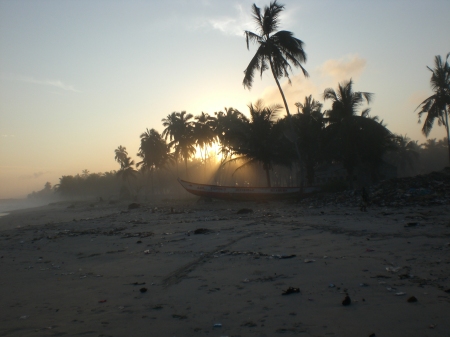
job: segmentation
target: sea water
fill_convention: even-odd
[[[23,199],[0,199],[0,217],[6,216],[7,215],[12,211],[23,209],[38,207],[43,206],[48,204],[50,202],[47,200],[43,200]]]

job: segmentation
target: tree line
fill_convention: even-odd
[[[122,180],[121,195],[138,194],[142,186],[148,186],[153,194],[156,188],[162,189],[163,177],[170,175],[175,176],[198,179],[199,174],[214,159],[207,150],[217,143],[221,160],[213,178],[202,175],[201,182],[221,183],[218,179],[219,174],[226,166],[233,166],[233,171],[252,170],[253,175],[263,175],[265,185],[271,186],[274,182],[278,185],[317,185],[316,173],[319,168],[334,165],[341,165],[346,174],[346,181],[350,187],[358,177],[365,176],[365,184],[386,178],[386,165],[396,165],[399,175],[414,174],[424,170],[418,166],[419,158],[441,142],[426,143],[423,147],[403,136],[394,134],[377,116],[372,116],[368,107],[374,98],[374,93],[355,91],[352,79],[339,83],[336,88],[326,88],[320,98],[331,103],[331,108],[323,111],[323,103],[310,95],[295,103],[298,111],[291,113],[279,79],[288,78],[293,67],[300,68],[305,77],[309,75],[303,65],[307,60],[303,42],[295,37],[292,32],[280,30],[280,14],[285,8],[275,0],[263,9],[253,5],[252,14],[256,28],[255,32],[245,31],[247,49],[254,42],[257,46],[257,50],[244,72],[243,86],[251,90],[255,74],[261,74],[270,69],[281,95],[283,105],[265,105],[261,100],[248,105],[248,115],[231,107],[211,114],[203,112],[196,116],[184,111],[171,113],[161,120],[164,129],[161,134],[155,129],[148,129],[140,135],[140,144],[137,163],[129,156],[125,147],[121,145],[115,151],[115,159],[121,167],[115,174]],[[428,136],[436,119],[446,129],[448,158],[450,162],[448,114],[450,103],[450,69],[447,56],[445,61],[439,56],[435,56],[435,68],[428,68],[432,74],[430,81],[433,94],[419,105],[418,119],[425,116],[422,132]],[[67,176],[60,179],[58,190],[63,193],[76,177]],[[286,117],[279,117],[284,106]],[[139,176],[141,183],[135,184]]]

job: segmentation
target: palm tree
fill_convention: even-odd
[[[187,114],[185,110],[181,112],[174,112],[168,115],[166,118],[162,119],[163,125],[165,128],[162,135],[165,139],[169,138],[170,142],[168,147],[172,148],[173,147],[175,151],[175,158],[181,158],[185,161],[186,176],[189,178],[187,166],[187,161],[195,152],[195,140],[193,130],[193,124],[190,120],[193,118],[193,114]]]
[[[85,169],[83,170],[82,171],[82,176],[83,178],[87,178],[88,177],[90,172],[88,171],[90,170]]]
[[[249,31],[245,31],[247,47],[249,50],[249,41],[256,42],[259,46],[257,51],[244,72],[245,74],[243,82],[244,87],[251,88],[254,78],[255,71],[258,70],[262,76],[264,71],[270,68],[279,90],[282,97],[287,114],[290,115],[290,113],[286,99],[279,82],[279,78],[287,77],[290,83],[289,73],[292,69],[291,64],[300,68],[305,76],[309,76],[307,72],[301,64],[306,62],[306,54],[303,49],[303,42],[293,36],[292,32],[282,30],[282,31],[275,32],[279,26],[279,15],[284,9],[284,5],[278,4],[276,0],[271,2],[269,6],[264,8],[264,14],[261,16],[261,9],[254,4],[252,5],[253,18],[257,26],[257,33]]]
[[[243,114],[236,109],[231,107],[229,108],[224,108],[225,112],[221,111],[215,113],[216,116],[215,133],[220,143],[220,152],[222,156],[222,164],[230,158],[232,145],[237,142],[236,134],[240,134],[245,124],[249,122],[248,118]]]
[[[143,159],[136,164],[136,168],[142,165],[143,172],[150,172],[151,184],[152,188],[152,192],[154,192],[154,185],[153,181],[154,175],[154,171],[163,167],[164,167],[170,158],[169,149],[167,143],[155,129],[147,130],[140,135],[141,140],[141,144],[137,155]]]
[[[128,194],[131,188],[130,180],[131,178],[135,179],[137,171],[135,170],[133,166],[135,163],[130,157],[126,157],[121,164],[121,169],[116,173],[117,177],[121,177],[123,181],[123,182],[128,184]]]
[[[194,131],[194,137],[196,145],[199,146],[201,154],[203,158],[202,150],[204,150],[204,162],[206,168],[207,147],[214,143],[217,137],[214,131],[214,129],[216,122],[216,117],[211,116],[207,113],[202,112],[200,115],[195,116],[194,128],[193,133]]]
[[[369,115],[370,109],[363,109],[358,117],[358,108],[365,102],[370,103],[374,94],[366,92],[354,92],[352,87],[353,83],[351,79],[343,84],[339,83],[337,92],[331,88],[325,89],[323,96],[324,100],[332,100],[332,109],[325,112],[328,118],[328,125],[325,130],[324,134],[328,158],[342,162],[348,174],[350,184],[352,184],[355,168],[362,163],[367,165],[373,178],[377,175],[377,168],[382,162],[382,156],[392,145],[392,135],[388,129],[382,123],[377,121],[377,117],[371,118]]]
[[[394,135],[394,148],[391,155],[393,163],[394,163],[400,172],[399,176],[404,176],[413,175],[417,172],[416,167],[419,161],[420,154],[419,156],[420,147],[417,141],[413,141],[406,135]]]
[[[351,117],[357,115],[357,109],[364,103],[364,99],[369,105],[373,97],[373,93],[363,92],[353,92],[353,82],[351,78],[350,80],[339,84],[337,93],[334,89],[330,88],[325,89],[323,96],[324,101],[330,99],[332,102],[332,109],[327,111],[326,112],[330,123],[339,122],[347,117]],[[364,117],[368,116],[370,109],[364,109],[360,115]]]
[[[322,133],[325,123],[321,109],[322,109],[322,104],[314,99],[313,99],[311,95],[305,97],[304,103],[299,102],[295,103],[298,109],[298,113],[293,116],[292,120],[297,130],[299,149],[304,160],[306,168],[306,175],[308,184],[311,185],[314,183],[314,178],[315,174],[314,169],[320,158],[321,150],[321,143]]]
[[[271,186],[270,172],[274,164],[290,166],[292,154],[288,152],[290,148],[285,142],[287,141],[283,135],[281,127],[275,123],[276,116],[282,107],[278,105],[267,107],[263,107],[263,102],[260,100],[254,105],[250,103],[249,108],[251,117],[250,121],[243,122],[242,127],[234,133],[227,135],[233,139],[230,143],[231,151],[236,157],[228,161],[234,161],[243,160],[246,162],[237,169],[239,169],[258,162],[262,164],[263,169],[266,173],[267,185]]]
[[[126,147],[124,147],[120,145],[115,151],[115,159],[121,166],[122,167],[128,155],[127,150],[126,152]]]
[[[251,88],[254,78],[254,74],[257,69],[260,72],[261,78],[264,71],[270,68],[278,88],[282,97],[289,121],[291,116],[287,102],[279,81],[280,78],[287,77],[290,84],[289,71],[292,71],[291,64],[301,69],[305,77],[309,76],[302,64],[306,62],[306,54],[303,48],[304,43],[300,40],[294,37],[293,33],[289,31],[276,31],[279,26],[279,18],[280,14],[284,9],[284,5],[278,4],[276,0],[264,8],[264,14],[261,14],[261,9],[254,4],[252,5],[253,18],[257,27],[257,33],[249,31],[245,31],[246,41],[248,50],[250,41],[259,44],[258,50],[252,59],[244,72],[245,74],[243,82],[244,87]],[[293,141],[300,167],[301,187],[304,184],[302,159],[291,122],[289,128],[285,133]]]
[[[426,114],[426,118],[422,130],[422,132],[427,138],[432,128],[435,119],[438,119],[438,125],[442,125],[446,128],[449,163],[450,161],[450,134],[449,123],[450,97],[450,66],[448,60],[450,53],[448,53],[446,57],[445,64],[440,56],[435,56],[435,65],[434,70],[427,66],[427,67],[432,73],[430,83],[434,94],[423,101],[416,110],[420,107],[422,107],[421,111],[418,113],[419,119],[419,124],[422,114]]]

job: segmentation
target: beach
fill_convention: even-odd
[[[131,202],[83,201],[60,202],[37,208],[14,211],[0,218],[0,295],[2,302],[0,321],[0,336],[313,336],[446,336],[450,330],[450,209],[449,205],[391,207],[369,206],[367,212],[361,212],[359,207],[337,203],[322,205],[288,202],[239,203],[222,201],[203,202],[188,197],[140,203],[130,207]]]

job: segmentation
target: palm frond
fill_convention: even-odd
[[[247,50],[248,49],[249,51],[249,43],[250,41],[254,43],[256,42],[260,42],[262,39],[262,37],[250,31],[245,31],[244,33],[246,37]]]
[[[261,15],[261,9],[254,4],[252,6],[252,15],[255,22],[259,31],[260,29],[262,32],[263,22]]]
[[[254,72],[261,69],[261,75],[264,68],[264,71],[267,67],[267,66],[264,61],[263,56],[257,51],[247,67],[244,71],[245,76],[244,77],[243,84],[244,88],[252,89],[251,88],[253,83],[254,77]]]
[[[263,35],[268,36],[279,28],[279,17],[280,13],[284,10],[284,5],[278,4],[276,0],[272,1],[268,7],[266,6],[264,10],[264,14],[261,27],[262,27]]]

